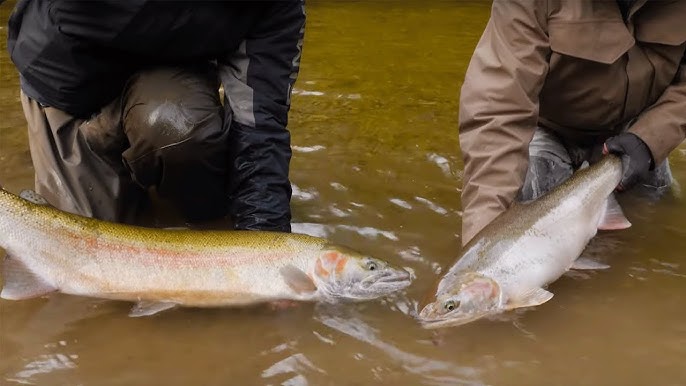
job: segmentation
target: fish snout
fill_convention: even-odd
[[[434,318],[436,306],[435,303],[430,303],[426,305],[425,305],[418,314],[417,318],[421,320],[429,320]]]
[[[404,269],[390,269],[381,271],[362,280],[361,284],[364,286],[371,286],[375,284],[396,284],[403,287],[407,286],[412,283],[413,278],[412,274],[408,271]]]
[[[412,277],[411,273],[404,269],[396,269],[392,270],[389,270],[383,273],[382,277],[379,278],[379,281],[386,282],[399,282],[412,281]]]
[[[421,319],[426,319],[429,313],[429,308],[428,304],[427,306],[423,307],[418,314],[418,318]]]

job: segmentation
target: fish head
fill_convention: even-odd
[[[371,300],[403,289],[411,284],[412,278],[411,273],[402,268],[394,266],[388,262],[378,259],[338,246],[328,246],[321,251],[316,261],[313,276],[318,289],[331,298],[354,300]]]
[[[495,280],[477,273],[468,273],[460,276],[443,290],[439,289],[433,302],[426,305],[419,314],[418,318],[423,327],[429,329],[462,325],[489,315],[500,313],[501,288]]]

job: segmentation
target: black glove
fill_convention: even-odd
[[[626,132],[607,139],[602,150],[604,154],[612,153],[621,157],[623,170],[622,178],[617,188],[618,191],[624,191],[629,189],[638,182],[640,178],[647,176],[648,172],[654,168],[654,161],[650,150],[643,140],[633,133]]]

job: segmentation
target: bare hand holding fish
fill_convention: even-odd
[[[333,302],[344,300],[371,300],[400,290],[411,284],[411,274],[405,270],[345,248],[329,244],[325,239],[300,234],[254,231],[205,231],[182,229],[151,229],[101,221],[64,212],[40,202],[40,198],[22,195],[27,200],[0,189],[0,245],[7,253],[3,263],[4,285],[0,297],[12,300],[28,299],[57,291],[68,294],[137,302],[130,316],[150,315],[175,306],[204,307],[235,306],[285,300]]]
[[[456,326],[508,310],[539,305],[551,299],[553,294],[543,288],[571,269],[600,269],[608,266],[579,257],[588,243],[596,234],[598,229],[625,229],[631,225],[624,216],[612,193],[622,177],[622,161],[614,155],[608,155],[595,165],[579,171],[568,180],[549,193],[532,202],[515,204],[487,226],[465,246],[463,254],[441,279],[431,302],[423,308],[418,317],[424,328],[435,328]]]

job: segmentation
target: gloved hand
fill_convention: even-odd
[[[607,139],[603,147],[603,154],[607,154],[611,153],[621,157],[623,170],[622,178],[617,188],[618,191],[624,191],[629,189],[638,182],[641,177],[645,177],[654,167],[654,161],[650,150],[643,140],[633,133],[626,132]]]

